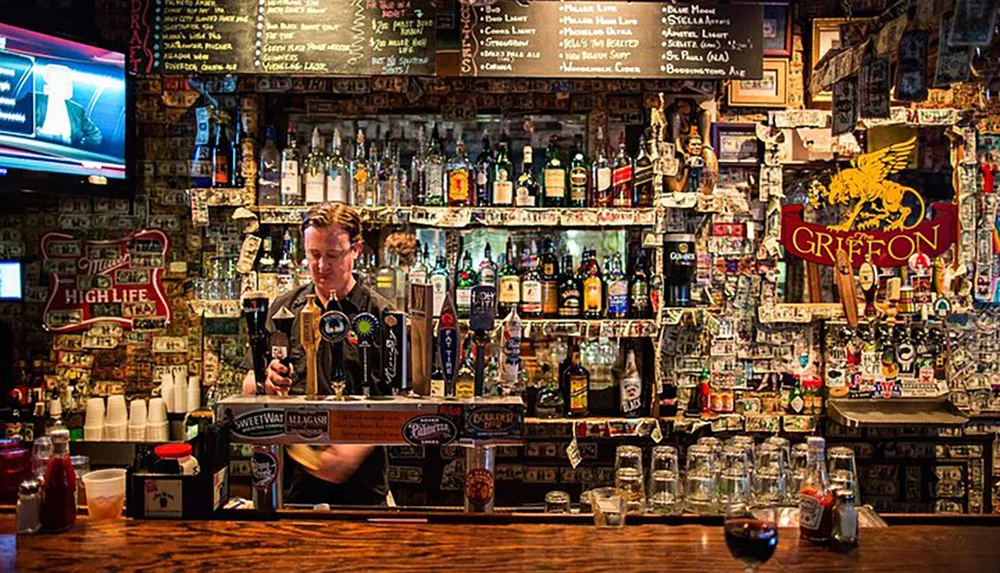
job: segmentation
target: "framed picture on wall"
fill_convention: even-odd
[[[770,56],[790,57],[792,53],[792,21],[791,8],[789,2],[766,2],[761,4],[763,11],[763,55]]]
[[[751,123],[717,123],[712,126],[712,144],[716,152],[719,165],[757,165],[759,160],[759,141],[756,135],[755,124]]]
[[[777,58],[763,58],[763,77],[759,80],[733,80],[730,84],[728,92],[728,105],[733,106],[760,107],[785,107],[787,103],[787,88],[789,64],[788,60]]]
[[[817,63],[832,49],[838,49],[842,46],[840,26],[848,20],[841,18],[820,18],[813,20],[812,31],[810,69],[814,69]],[[817,94],[813,94],[811,100],[815,102],[832,102],[832,90],[827,90]]]

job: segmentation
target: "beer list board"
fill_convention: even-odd
[[[255,3],[242,0],[143,0],[133,3],[132,32],[130,43],[130,64],[132,73],[261,73],[319,75],[433,75],[435,71],[435,29],[430,0],[259,0]]]
[[[512,0],[502,0],[490,6],[472,7],[464,4],[461,9],[461,48],[460,71],[462,76],[663,78],[758,79],[762,78],[762,9],[760,5],[740,4],[715,5],[663,3],[659,2],[535,1],[525,5]]]

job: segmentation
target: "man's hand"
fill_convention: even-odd
[[[266,372],[265,389],[266,395],[287,395],[292,385],[292,381],[290,377],[292,373],[291,368],[285,366],[277,359],[273,359],[269,364]],[[252,370],[247,373],[243,383],[243,394],[256,394],[255,374]]]
[[[318,478],[336,484],[343,484],[349,479],[368,456],[374,450],[374,446],[344,445],[332,445],[320,454],[319,466],[317,470],[306,469],[309,473]]]

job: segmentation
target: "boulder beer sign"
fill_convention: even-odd
[[[84,329],[96,322],[111,322],[129,328],[137,327],[137,321],[144,325],[164,326],[170,323],[172,314],[164,293],[162,279],[169,241],[161,230],[143,230],[119,239],[107,240],[80,240],[67,233],[51,232],[41,238],[41,247],[45,268],[49,275],[49,296],[44,310],[43,324],[48,331],[66,332]]]
[[[886,178],[904,170],[916,145],[916,137],[909,140],[858,157],[849,168],[835,174],[827,187],[815,180],[809,189],[809,200],[813,207],[846,205],[845,216],[839,224],[828,227],[806,222],[803,218],[803,205],[786,205],[782,207],[781,243],[792,255],[821,265],[834,266],[839,250],[846,251],[854,268],[859,268],[867,259],[879,267],[905,266],[913,254],[922,253],[932,258],[943,254],[957,238],[956,209],[955,204],[933,204],[934,217],[925,221],[926,206],[919,191]]]

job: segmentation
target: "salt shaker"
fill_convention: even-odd
[[[40,482],[34,479],[29,479],[22,482],[19,487],[16,508],[17,534],[33,534],[38,532],[41,527],[40,517],[41,503],[41,486]]]
[[[858,516],[855,504],[855,494],[852,490],[841,489],[836,492],[836,503],[834,511],[834,528],[833,537],[838,546],[846,548],[855,546],[857,544],[858,530]]]

